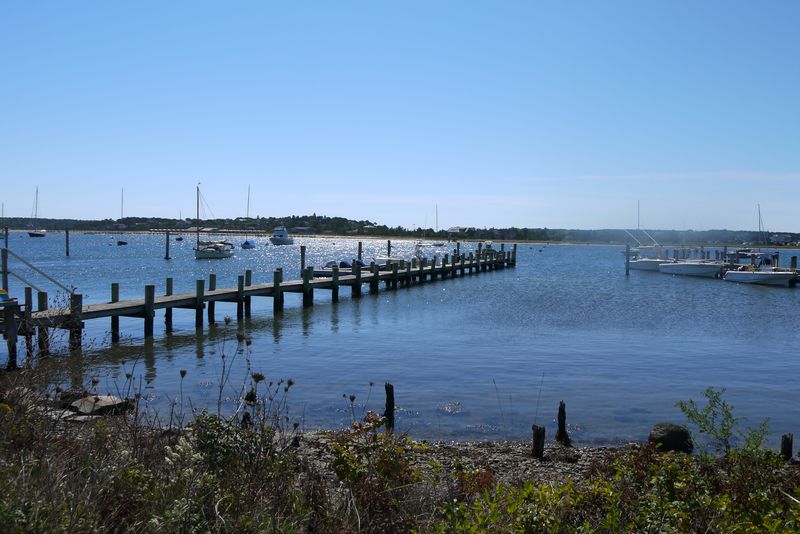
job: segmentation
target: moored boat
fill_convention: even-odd
[[[196,259],[220,259],[229,258],[234,256],[234,247],[230,242],[224,241],[200,241],[200,191],[198,185],[196,189],[197,201],[197,210],[196,217],[197,221],[196,232],[196,246],[194,250]]]
[[[724,280],[733,282],[775,286],[790,287],[796,284],[799,275],[794,271],[780,268],[773,265],[771,256],[768,254],[761,254],[759,255],[750,255],[753,261],[753,265],[743,265],[735,269],[727,271],[724,276]]]
[[[659,272],[666,274],[701,277],[718,278],[721,274],[723,265],[719,262],[697,261],[673,261],[671,262],[663,262],[659,264]]]
[[[272,235],[269,239],[273,245],[290,245],[294,243],[293,238],[289,237],[288,231],[285,226],[277,226],[273,231]]]

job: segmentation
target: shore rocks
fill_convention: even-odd
[[[681,452],[691,454],[693,448],[693,444],[690,432],[686,427],[674,423],[666,422],[662,422],[653,426],[648,437],[648,441],[659,446],[660,450],[665,452],[670,451]]]

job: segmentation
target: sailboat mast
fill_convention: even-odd
[[[200,199],[199,182],[196,188],[196,238],[197,246],[199,249],[200,223],[199,213],[200,205]]]
[[[122,188],[121,191],[121,197],[120,214],[120,218],[121,220],[124,216],[124,188]]]
[[[250,187],[248,184],[247,206],[246,215],[246,217],[249,219],[250,198]]]

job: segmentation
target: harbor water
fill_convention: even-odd
[[[340,289],[340,302],[331,304],[329,291],[315,291],[313,308],[302,309],[301,295],[287,294],[285,312],[274,318],[271,298],[253,298],[253,315],[237,325],[235,304],[216,303],[217,325],[195,332],[193,310],[174,310],[174,333],[164,333],[163,311],[157,311],[155,339],[143,340],[141,319],[121,318],[122,342],[111,345],[108,319],[85,321],[83,356],[58,355],[37,364],[65,385],[89,384],[96,376],[98,392],[124,393],[140,389],[147,408],[164,415],[180,402],[185,411],[217,408],[222,383],[222,411],[234,410],[250,371],[263,373],[269,381],[292,378],[294,384],[287,396],[288,413],[306,430],[346,427],[368,409],[383,412],[384,382],[395,384],[398,429],[420,439],[528,439],[532,423],[545,424],[553,437],[558,402],[565,400],[572,439],[579,444],[617,443],[644,439],[654,422],[685,420],[674,402],[689,399],[702,400],[705,388],[726,388],[725,398],[752,427],[769,417],[770,443],[775,444],[783,433],[800,431],[800,407],[797,402],[800,340],[797,318],[800,290],[746,285],[636,271],[624,275],[624,246],[519,244],[516,268],[421,285],[350,299],[349,288]],[[197,261],[193,255],[194,237],[170,244],[171,260],[164,260],[164,235],[70,234],[70,257],[65,257],[63,233],[32,240],[24,233],[11,233],[9,248],[55,279],[84,295],[84,303],[109,302],[111,282],[120,283],[120,299],[142,298],[145,284],[156,284],[156,294],[164,294],[166,277],[174,278],[175,292],[194,291],[195,281],[216,273],[218,288],[235,287],[238,276],[251,268],[254,283],[271,282],[274,268],[284,267],[284,280],[299,279],[300,245],[307,246],[307,265],[321,266],[328,260],[353,259],[357,253],[357,240],[342,238],[297,238],[292,246],[271,246],[266,238],[256,238],[256,249],[238,250],[232,259]],[[52,307],[58,303],[57,288],[12,258],[10,268],[50,293]],[[386,255],[386,240],[364,239],[364,260]],[[413,241],[393,241],[392,256],[411,257]],[[24,286],[12,277],[10,293],[21,298]],[[800,251],[780,251],[783,265]],[[236,341],[239,327],[251,344]],[[474,244],[463,244],[462,252],[474,250]],[[128,246],[116,246],[117,239],[127,240]]]

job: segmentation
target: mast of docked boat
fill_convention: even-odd
[[[196,190],[196,247],[199,251],[200,245],[200,220],[199,216],[200,212],[200,192],[199,188],[200,182],[197,183]]]

